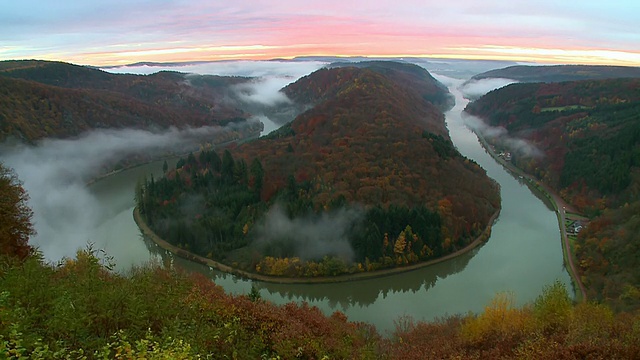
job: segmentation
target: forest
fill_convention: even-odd
[[[263,300],[255,288],[243,295],[229,295],[204,275],[187,273],[168,264],[150,264],[132,269],[124,275],[114,272],[111,257],[89,246],[57,264],[47,263],[28,242],[33,230],[30,210],[26,205],[28,196],[11,170],[0,164],[0,209],[12,215],[0,218],[0,324],[0,357],[10,359],[298,359],[494,359],[634,359],[640,357],[640,315],[628,312],[613,313],[606,305],[594,303],[572,304],[567,290],[559,283],[549,284],[532,303],[517,307],[512,294],[499,294],[478,314],[454,315],[432,322],[416,321],[410,318],[399,318],[393,331],[382,335],[372,325],[349,321],[341,311],[326,316],[317,308],[304,303],[275,305]]]
[[[607,302],[617,309],[632,309],[640,307],[640,276],[638,258],[640,241],[636,210],[640,204],[640,79],[611,79],[541,84],[513,84],[490,93],[468,106],[467,111],[484,119],[491,127],[503,127],[508,135],[488,139],[496,148],[513,152],[512,163],[555,188],[562,197],[591,219],[588,227],[577,236],[575,248],[583,283],[588,287],[588,297]],[[525,140],[532,147],[540,151],[536,155],[513,147],[514,139]]]
[[[589,80],[600,80],[620,78],[640,78],[640,71],[639,67],[625,66],[595,65],[555,65],[545,66],[523,65],[517,65],[493,70],[472,76],[472,80],[477,80],[493,78],[498,78],[511,79],[519,82],[536,83],[553,83],[570,81]]]
[[[0,61],[0,141],[10,138],[29,143],[45,138],[65,138],[77,136],[89,130],[111,128],[131,128],[157,131],[171,127],[182,128],[186,127],[221,126],[246,120],[250,115],[227,100],[230,96],[230,85],[248,82],[249,78],[202,75],[189,75],[173,72],[161,72],[150,75],[111,74],[100,70],[61,62],[22,60],[22,61]]]
[[[270,275],[296,277],[329,276],[401,266],[432,259],[454,252],[466,246],[484,231],[499,208],[499,193],[496,185],[477,164],[459,154],[449,139],[441,111],[418,92],[397,85],[398,78],[384,76],[379,72],[367,69],[341,67],[320,70],[283,89],[295,101],[311,102],[310,109],[298,116],[292,123],[265,137],[222,152],[222,157],[214,149],[190,155],[159,179],[149,179],[138,186],[137,196],[139,208],[150,227],[162,238],[179,247],[206,257],[247,270]],[[289,234],[279,233],[270,228],[275,220],[293,229]],[[324,233],[320,224],[341,224],[324,226],[334,231]],[[304,249],[318,249],[312,253]]]

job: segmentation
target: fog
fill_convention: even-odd
[[[136,65],[106,68],[102,70],[113,73],[150,74],[162,71],[173,71],[205,75],[236,76],[251,77],[290,77],[294,80],[311,73],[327,64],[326,62],[312,61],[248,61],[223,61],[200,63],[182,63],[170,64]]]
[[[274,205],[268,212],[262,222],[256,225],[256,235],[255,246],[260,250],[269,252],[282,253],[277,255],[289,256],[287,253],[292,253],[303,260],[321,259],[325,256],[336,256],[347,262],[353,262],[354,252],[348,240],[348,232],[363,219],[364,212],[356,209],[343,209],[333,212],[310,216],[290,219],[282,208],[278,205]]]
[[[13,168],[18,175],[30,197],[29,204],[34,213],[34,224],[37,235],[30,240],[31,244],[40,248],[48,260],[56,261],[66,256],[72,256],[78,248],[82,248],[92,241],[92,236],[104,217],[114,215],[108,213],[109,209],[98,202],[87,187],[87,182],[99,175],[107,168],[125,157],[141,153],[147,154],[162,153],[183,147],[190,147],[223,131],[234,129],[243,125],[234,125],[227,127],[208,127],[180,130],[173,128],[163,132],[155,133],[147,131],[130,129],[120,130],[97,130],[86,134],[76,139],[52,139],[41,141],[35,146],[19,146],[0,148],[0,161]],[[99,249],[105,244],[96,244]]]
[[[467,99],[474,100],[479,98],[489,92],[496,89],[501,88],[507,85],[518,82],[512,79],[496,78],[487,78],[489,79],[474,80],[470,80],[461,85],[459,89],[464,95]]]
[[[537,158],[543,156],[543,152],[539,150],[536,146],[524,139],[511,136],[504,127],[493,127],[487,124],[481,119],[462,111],[462,119],[469,128],[479,133],[486,138],[499,140],[499,143],[504,146],[512,152],[524,157],[532,157]],[[468,81],[436,73],[431,73],[437,80],[449,87],[456,87],[462,94],[466,98],[472,100],[476,99],[491,91],[516,82],[516,81],[508,79],[488,79]]]
[[[274,106],[282,104],[290,104],[291,100],[282,92],[280,90],[293,81],[291,77],[285,77],[280,76],[276,77],[262,77],[254,79],[246,83],[239,84],[232,87],[233,90],[242,101],[248,103],[253,103],[268,106]]]
[[[507,148],[511,152],[517,154],[521,157],[528,157],[539,158],[544,156],[543,152],[536,147],[536,146],[524,139],[510,136],[507,130],[503,127],[493,127],[488,125],[481,119],[464,112],[462,114],[462,118],[466,125],[473,130],[481,134],[488,139],[497,139],[499,144]]]
[[[29,205],[34,211],[34,223],[37,234],[29,242],[42,250],[46,259],[54,262],[66,257],[73,257],[77,249],[86,247],[87,243],[95,241],[96,230],[104,221],[105,217],[116,216],[110,208],[99,202],[87,187],[87,182],[106,171],[123,158],[136,154],[167,153],[181,147],[191,147],[225,129],[216,126],[184,130],[172,129],[162,132],[152,132],[141,130],[97,130],[73,139],[62,140],[52,139],[42,141],[33,146],[0,146],[0,160],[14,169],[30,195]],[[105,69],[113,73],[125,73],[148,74],[164,70],[216,75],[257,77],[253,81],[235,89],[242,106],[252,109],[274,109],[290,102],[279,90],[289,83],[322,67],[325,63],[317,62],[249,61],[235,61],[172,66],[133,66]],[[252,121],[262,121],[265,125],[265,133],[278,129],[284,119],[292,120],[290,112],[275,121],[264,113],[253,111]],[[95,248],[104,248],[107,244],[95,243]]]
[[[276,128],[294,119],[296,115],[304,109],[304,104],[295,104],[280,90],[289,84],[327,65],[327,62],[311,61],[220,61],[192,64],[187,63],[140,65],[106,68],[102,69],[111,73],[128,73],[145,75],[163,71],[174,71],[196,75],[210,75],[251,77],[250,81],[231,87],[232,98],[226,100],[261,119],[265,125],[265,129],[261,135],[265,135]]]
[[[0,160],[15,170],[31,197],[29,204],[34,211],[34,223],[38,233],[30,242],[40,248],[48,260],[54,261],[73,255],[78,248],[82,248],[93,239],[97,227],[103,223],[104,217],[114,216],[113,210],[98,201],[86,187],[86,183],[122,159],[136,153],[166,152],[177,146],[191,145],[222,130],[216,127],[181,130],[173,129],[158,133],[139,130],[97,130],[75,139],[41,141],[35,146],[0,147]],[[164,70],[203,74],[256,77],[253,81],[234,89],[243,106],[252,109],[253,119],[265,123],[265,134],[276,129],[285,121],[290,121],[295,114],[288,110],[276,118],[271,111],[282,108],[291,102],[278,90],[284,86],[326,65],[326,62],[306,61],[296,62],[274,61],[235,61],[169,66],[129,66],[105,69],[113,73],[127,73],[148,74]],[[267,244],[277,238],[285,238],[292,233],[300,234],[292,238],[297,255],[303,258],[315,258],[335,253],[347,260],[352,259],[353,251],[345,237],[345,232],[358,218],[359,214],[349,212],[328,214],[315,218],[289,220],[279,208],[271,210],[260,229],[262,243]],[[461,84],[453,72],[447,72],[447,76],[433,75],[448,86]],[[487,89],[495,85],[487,86],[474,85],[476,95],[480,88]],[[96,248],[104,248],[104,244],[96,243]],[[132,216],[128,213],[121,216]]]

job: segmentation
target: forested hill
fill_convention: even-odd
[[[328,68],[343,67],[350,67],[365,68],[380,73],[399,86],[410,92],[418,94],[424,99],[439,107],[443,112],[453,106],[454,101],[445,85],[436,80],[428,71],[421,67],[413,64],[401,62],[381,61],[364,61],[362,62],[332,63]]]
[[[490,139],[498,148],[513,152],[513,163],[558,189],[563,197],[593,219],[585,231],[580,233],[576,249],[581,270],[591,298],[611,301],[618,308],[640,307],[640,221],[637,216],[640,210],[640,79],[613,79],[543,84],[513,84],[489,93],[467,107],[467,111],[484,119],[489,125],[504,127],[509,135]],[[524,144],[517,139],[524,139],[534,147],[513,148],[514,144]],[[536,147],[540,153],[531,150]]]
[[[411,92],[378,72],[351,67],[319,70],[283,90],[295,100],[306,99],[314,104],[312,108],[298,116],[292,123],[267,136],[241,146],[220,156],[213,152],[204,152],[179,163],[177,171],[170,171],[164,179],[148,183],[140,192],[144,201],[138,203],[154,230],[175,244],[197,253],[253,271],[270,275],[319,276],[375,270],[437,258],[466,246],[485,229],[500,204],[498,187],[476,163],[461,156],[447,137],[442,113],[418,93]],[[274,222],[280,224],[268,231]],[[185,228],[193,232],[186,236]]]
[[[586,80],[596,80],[620,78],[640,78],[640,67],[611,66],[591,65],[567,65],[545,66],[532,66],[518,65],[489,71],[473,76],[472,80],[478,80],[490,78],[501,78],[512,79],[521,82],[556,82]]]
[[[324,68],[317,71],[284,88],[284,93],[293,100],[299,103],[314,105],[319,104],[323,101],[339,96],[345,91],[362,86],[377,86],[373,83],[368,85],[367,83],[384,78],[385,86],[394,87],[393,96],[401,98],[393,111],[408,112],[412,119],[423,118],[429,130],[448,139],[448,131],[444,123],[442,111],[449,106],[451,99],[450,93],[446,87],[431,76],[428,71],[416,65],[404,63],[376,61],[355,63],[337,63],[332,65],[331,69]],[[366,69],[366,71],[356,71],[356,69]],[[387,105],[392,105],[392,101],[387,101]],[[376,78],[371,72],[380,75]],[[365,98],[358,101],[369,101]],[[368,91],[375,92],[370,87]]]
[[[246,119],[249,115],[227,101],[230,85],[246,82],[247,78],[189,75],[171,72],[162,72],[151,75],[110,74],[100,70],[66,63],[29,60],[25,61],[0,61],[0,141],[10,136],[26,142],[31,142],[46,137],[69,137],[96,128],[125,128],[160,129],[172,126],[180,127],[189,126],[221,125]]]
[[[427,204],[434,207],[438,201],[448,197],[459,211],[471,200],[497,199],[490,190],[483,196],[482,190],[493,189],[493,185],[477,165],[461,156],[450,141],[442,112],[418,93],[409,91],[391,79],[375,71],[350,67],[319,70],[284,89],[285,93],[296,101],[307,98],[318,99],[313,108],[300,115],[290,124],[268,137],[239,148],[237,153],[245,158],[260,157],[266,168],[275,167],[273,174],[294,174],[297,179],[314,179],[317,175],[332,184],[333,193],[343,193],[348,199],[367,204]],[[488,206],[484,216],[490,215],[494,207]],[[479,187],[474,189],[471,183],[477,183]],[[324,192],[328,197],[332,192]]]

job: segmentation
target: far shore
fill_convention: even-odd
[[[176,154],[167,154],[145,161],[139,162],[116,169],[97,175],[85,183],[89,186],[111,176],[127,170],[139,167],[158,161],[181,158],[187,156],[190,152],[196,156],[203,150],[200,149]],[[239,144],[243,142],[252,140],[260,137],[260,133],[241,138],[232,140],[212,145],[212,148],[220,148],[235,143]]]
[[[160,247],[178,256],[197,263],[214,268],[220,271],[244,278],[265,282],[285,284],[310,284],[343,282],[361,280],[382,277],[415,270],[429,266],[449,260],[466,253],[476,248],[485,242],[490,236],[492,227],[500,212],[499,208],[490,219],[484,231],[472,242],[464,248],[440,258],[405,266],[366,272],[340,275],[329,277],[286,277],[272,276],[244,271],[222,263],[200,256],[179,248],[169,243],[153,232],[142,218],[137,207],[133,211],[134,219],[143,234]]]
[[[546,198],[552,205],[556,213],[560,230],[565,267],[569,273],[576,293],[576,302],[585,302],[587,299],[586,290],[574,263],[570,242],[566,233],[565,224],[566,213],[571,211],[574,215],[578,214],[577,210],[570,204],[566,202],[550,187],[497,155],[491,146],[480,132],[473,130],[483,146],[491,156],[509,172],[526,180],[527,186],[534,192],[536,192]]]

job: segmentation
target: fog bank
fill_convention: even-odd
[[[105,219],[116,214],[108,213],[111,209],[98,202],[87,186],[87,182],[104,172],[105,167],[131,155],[138,154],[162,153],[183,147],[192,147],[199,142],[221,132],[234,129],[241,125],[234,125],[226,128],[218,127],[208,127],[180,130],[174,128],[158,133],[141,130],[128,129],[122,130],[99,130],[88,133],[76,139],[48,139],[40,142],[35,146],[4,147],[0,149],[0,160],[14,169],[30,196],[29,205],[35,214],[33,220],[37,234],[29,242],[41,249],[46,259],[54,261],[73,256],[78,248],[84,248],[88,242],[94,241],[96,230]],[[104,248],[107,244],[95,243],[96,248]]]
[[[519,82],[511,79],[497,78],[487,78],[489,79],[474,80],[470,80],[461,85],[459,89],[467,99],[474,100],[479,98],[489,92],[496,89],[501,88],[510,84]]]
[[[524,139],[510,136],[507,130],[503,127],[493,127],[488,125],[481,119],[475,116],[470,115],[464,111],[462,114],[462,118],[465,124],[470,128],[488,139],[497,139],[498,143],[506,147],[509,151],[522,157],[528,157],[539,158],[544,156],[544,153],[533,144]]]
[[[261,223],[256,226],[256,239],[254,245],[259,249],[274,252],[293,252],[294,256],[299,257],[303,260],[321,259],[325,256],[336,256],[347,262],[353,261],[354,253],[347,236],[350,230],[363,219],[364,212],[353,209],[342,209],[330,213],[290,219],[280,206],[276,205],[270,209]]]

